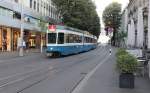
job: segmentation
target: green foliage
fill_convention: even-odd
[[[118,51],[117,54],[117,69],[122,73],[134,73],[136,71],[137,67],[137,59],[133,56],[129,54],[123,50],[122,49]]]
[[[113,45],[115,45],[115,43],[118,37],[117,36],[117,31],[119,28],[121,24],[121,4],[117,3],[118,2],[114,2],[112,3],[106,7],[104,11],[103,12],[103,21],[105,25],[105,27],[112,27],[114,30],[112,40],[114,43]]]
[[[76,28],[83,30],[89,31],[92,34],[96,35],[98,37],[100,33],[100,20],[96,11],[96,9],[95,4],[91,1],[93,0],[53,0],[53,1],[56,5],[58,9],[60,12],[60,13],[63,17],[63,21],[65,25]]]
[[[113,3],[112,3],[106,7],[103,13],[103,20],[105,24],[105,26],[109,26],[114,28],[114,26],[117,30],[120,26],[121,22],[121,4],[115,2]]]
[[[116,54],[117,57],[119,57],[119,55],[123,55],[127,54],[126,50],[122,48],[119,48]]]
[[[126,36],[127,38],[127,32],[121,31],[119,32],[118,33],[118,39],[123,40]]]
[[[47,25],[48,23],[43,21],[42,17],[41,17],[38,24],[41,29],[42,32],[46,32],[47,30]]]

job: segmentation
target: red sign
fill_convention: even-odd
[[[56,25],[49,25],[48,28],[50,31],[56,31]]]

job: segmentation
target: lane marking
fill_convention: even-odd
[[[107,61],[110,56],[108,56],[104,59],[103,60],[103,61],[98,64],[92,71],[90,71],[80,83],[72,92],[73,93],[81,93],[82,90],[85,85],[87,85],[88,81],[95,72],[106,62],[106,59]]]

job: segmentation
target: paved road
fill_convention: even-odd
[[[47,58],[43,55],[41,54],[37,54],[30,56],[18,58],[14,58],[10,59],[0,60],[0,93],[72,93],[76,87],[83,78],[85,78],[86,74],[93,70],[97,65],[109,58],[109,48],[105,47],[101,47],[94,50],[88,52],[61,58]]]

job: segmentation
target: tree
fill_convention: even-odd
[[[46,32],[47,30],[47,26],[48,22],[43,21],[43,20],[42,16],[39,20],[38,26],[40,27],[42,32]]]
[[[47,22],[45,21],[44,20],[42,16],[41,16],[38,22],[38,26],[40,27],[41,32],[44,32],[44,34],[47,30],[48,20]],[[42,33],[40,39],[41,37],[41,46],[40,44],[41,48],[40,47],[41,50],[41,54],[43,51],[43,44]]]
[[[110,4],[109,4],[105,9],[103,13],[103,19],[105,26],[105,27],[109,27],[114,29],[112,40],[112,45],[116,45],[116,42],[118,38],[118,33],[117,35],[121,22],[121,4],[117,3],[118,2],[114,2]]]
[[[118,41],[119,45],[118,43],[119,47],[122,43],[122,47],[125,47],[125,39],[127,36],[127,32],[121,31],[119,31],[118,34]]]
[[[91,1],[93,0],[53,0],[53,1],[56,5],[59,12],[63,17],[63,21],[65,25],[76,28],[83,30],[85,30],[98,37],[100,33],[100,20],[96,11],[96,9],[95,4]]]

